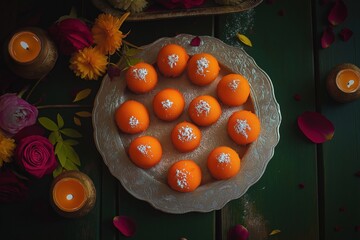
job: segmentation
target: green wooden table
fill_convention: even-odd
[[[233,200],[220,210],[203,213],[168,214],[155,209],[149,203],[136,199],[124,189],[116,178],[112,176],[97,150],[93,138],[93,129],[90,118],[82,120],[82,125],[79,129],[72,122],[76,109],[60,109],[42,110],[39,115],[55,119],[57,112],[63,116],[66,124],[79,130],[83,135],[77,148],[82,164],[80,170],[90,176],[97,190],[97,200],[94,209],[86,216],[76,219],[63,218],[55,213],[49,202],[49,189],[52,180],[51,176],[29,182],[30,196],[24,203],[0,204],[0,239],[8,240],[19,239],[126,239],[112,224],[113,217],[119,215],[129,216],[136,222],[137,232],[131,239],[226,239],[229,228],[239,223],[248,228],[251,240],[277,239],[289,240],[306,239],[312,240],[360,239],[360,209],[357,205],[360,199],[359,178],[355,174],[360,170],[359,147],[360,100],[344,104],[337,103],[329,97],[325,87],[325,81],[329,72],[335,65],[347,62],[360,66],[360,2],[356,0],[344,0],[348,10],[348,16],[344,23],[333,28],[336,35],[335,42],[327,49],[321,49],[320,40],[324,28],[328,26],[327,17],[333,1],[323,5],[317,0],[286,0],[264,1],[252,10],[239,13],[214,16],[189,17],[141,22],[126,22],[123,27],[132,31],[127,40],[137,45],[148,44],[162,37],[172,37],[182,32],[198,36],[208,35],[216,37],[231,45],[243,48],[270,77],[274,86],[276,98],[280,105],[282,116],[279,144],[261,179],[255,184],[239,199]],[[101,12],[93,6],[90,0],[56,3],[41,1],[13,1],[1,2],[1,42],[6,34],[20,26],[32,24],[46,28],[60,16],[68,13],[72,5],[76,6],[79,15],[92,20]],[[87,88],[93,89],[90,97],[84,100],[84,104],[92,104],[101,81],[84,81],[75,77],[68,67],[68,57],[60,56],[54,69],[36,89],[30,100],[45,99],[44,104],[70,103],[76,90]],[[309,141],[297,127],[297,117],[305,111],[318,111],[335,124],[335,133],[332,140],[318,145]],[[248,47],[236,40],[235,35],[238,31],[251,39],[254,47]],[[346,26],[355,34],[346,42],[341,40],[338,34]],[[1,58],[1,85],[9,77]],[[29,80],[15,79],[26,85]],[[281,230],[276,235],[269,235],[274,230]],[[11,82],[11,87],[18,87],[17,82]],[[301,96],[296,101],[294,95]]]

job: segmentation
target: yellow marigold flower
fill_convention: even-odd
[[[124,14],[119,18],[114,16],[110,14],[100,14],[95,21],[94,25],[92,28],[92,32],[94,41],[97,45],[103,54],[109,54],[111,55],[122,46],[122,39],[128,35],[126,34],[124,35],[119,29],[123,23],[130,13],[128,12]]]
[[[3,164],[3,162],[10,162],[14,152],[16,146],[15,141],[14,139],[5,137],[0,131],[0,168]]]
[[[99,76],[101,76],[105,73],[107,66],[107,57],[100,52],[97,48],[92,48],[91,47],[80,50],[73,55],[70,60],[70,69],[72,69],[76,75],[81,77],[82,79],[91,80],[97,80]]]

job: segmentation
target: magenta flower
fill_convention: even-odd
[[[38,111],[36,107],[30,104],[15,94],[8,93],[0,96],[0,129],[1,129],[8,134],[14,135],[22,129],[28,126],[35,124],[38,115]]]
[[[204,0],[156,0],[158,3],[162,5],[166,8],[171,9],[180,8],[184,8],[188,9],[194,7],[202,5],[204,2]]]
[[[53,172],[57,166],[57,162],[55,156],[53,146],[47,138],[40,136],[36,135],[32,135],[24,138],[20,140],[15,151],[15,157],[19,165],[26,171],[37,178],[40,178],[47,174],[49,174]]]
[[[54,23],[49,29],[49,33],[58,46],[60,52],[66,55],[70,55],[75,52],[89,46],[93,45],[93,39],[91,31],[87,25],[82,21],[78,19],[74,18],[68,18],[61,21]]]
[[[10,169],[4,168],[0,170],[0,203],[8,203],[17,202],[25,199],[28,193],[28,188],[21,179],[18,178]]]

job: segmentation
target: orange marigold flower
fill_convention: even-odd
[[[99,76],[103,75],[106,70],[108,61],[106,56],[100,52],[97,48],[92,48],[91,47],[80,50],[73,55],[70,60],[70,69],[72,69],[76,75],[81,77],[82,79],[91,80],[97,80]]]
[[[0,131],[0,168],[3,164],[3,162],[10,162],[14,152],[16,146],[15,141],[14,139],[5,137]]]
[[[94,43],[96,43],[102,53],[111,55],[122,46],[122,39],[128,35],[126,34],[124,35],[119,29],[123,23],[130,13],[128,12],[124,14],[119,18],[114,16],[110,14],[100,14],[95,21],[94,25],[91,30],[93,35]]]

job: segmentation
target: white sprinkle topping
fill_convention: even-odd
[[[208,102],[204,101],[205,100],[200,100],[195,106],[195,108],[197,112],[197,116],[199,116],[203,113],[207,116],[209,113],[211,109],[211,107]]]
[[[151,146],[147,145],[138,145],[137,148],[142,154],[147,156],[148,155],[149,155],[148,149],[149,151],[151,148]]]
[[[230,154],[226,153],[220,153],[216,158],[219,163],[230,163]]]
[[[188,188],[187,177],[190,173],[187,171],[185,170],[187,169],[181,169],[183,170],[176,169],[177,184],[180,188],[185,189],[183,188]]]
[[[191,140],[196,139],[196,135],[193,133],[193,129],[191,127],[187,126],[185,127],[181,127],[178,131],[178,139],[183,142],[193,141]]]
[[[129,120],[129,124],[131,128],[135,128],[138,124],[139,125],[140,122],[139,121],[136,117],[132,116],[131,116]]]
[[[141,80],[146,82],[146,76],[148,73],[147,69],[143,68],[135,69],[137,68],[133,69],[133,74],[136,79]]]
[[[175,65],[176,67],[176,65],[179,60],[179,56],[175,54],[171,54],[173,55],[169,55],[168,58],[168,64],[172,69]]]
[[[209,60],[205,59],[207,58],[202,57],[201,59],[197,60],[197,69],[196,73],[200,75],[205,76],[205,73],[210,71],[206,70],[209,66]]]
[[[248,136],[246,131],[252,129],[250,127],[246,120],[237,119],[237,122],[234,127],[235,131],[239,134],[242,134],[247,140]]]
[[[167,110],[171,108],[173,104],[173,102],[168,99],[166,99],[166,100],[161,102],[162,105],[165,110]]]
[[[236,91],[237,87],[238,88],[240,81],[239,79],[236,79],[232,80],[232,81],[228,83],[228,87],[233,91]]]

